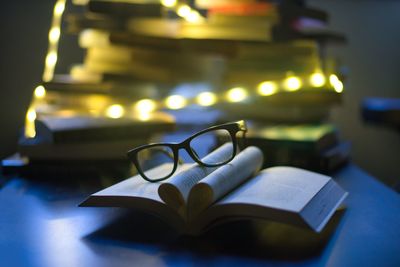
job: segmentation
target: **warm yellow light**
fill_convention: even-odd
[[[78,111],[74,109],[61,109],[63,110],[58,110],[56,114],[57,114],[57,116],[65,118],[70,118],[74,117],[78,115]]]
[[[257,88],[258,89],[258,93],[263,96],[268,96],[276,93],[278,89],[278,87],[276,83],[271,81],[267,81],[260,83]]]
[[[317,73],[313,73],[310,77],[310,82],[311,86],[316,87],[321,87],[325,84],[326,80],[325,76],[321,73],[319,72],[315,72]]]
[[[148,99],[143,99],[139,101],[135,104],[135,110],[140,114],[149,113],[155,110],[157,106],[154,100]]]
[[[190,15],[191,11],[191,8],[187,5],[182,5],[178,8],[177,13],[180,17],[184,17],[184,18]]]
[[[34,121],[28,121],[28,119],[25,123],[25,128],[24,133],[26,138],[34,138],[36,136],[36,132],[35,125]]]
[[[58,27],[52,27],[49,32],[49,37],[48,35],[49,40],[51,43],[55,43],[58,42],[60,35],[60,28]]]
[[[216,103],[217,101],[217,97],[214,93],[210,92],[201,92],[196,98],[197,103],[202,106],[210,106]]]
[[[80,32],[78,40],[78,43],[81,48],[88,48],[94,46],[95,43],[96,45],[97,46],[101,46],[101,47],[110,45],[109,40],[110,33],[105,32],[92,29],[85,29]]]
[[[335,91],[339,93],[343,92],[344,86],[343,84],[335,74],[331,74],[329,78],[330,83],[333,87]]]
[[[291,77],[286,78],[284,82],[284,86],[287,91],[294,91],[299,90],[302,85],[302,82],[300,78],[295,76],[289,76]]]
[[[46,66],[55,66],[55,65],[57,61],[57,53],[53,51],[54,52],[49,52],[46,57]]]
[[[66,0],[57,0],[54,6],[53,13],[52,26],[49,32],[49,44],[48,51],[47,55],[45,59],[45,67],[43,73],[43,78],[42,78],[45,82],[49,81],[53,78],[54,70],[55,66],[57,62],[57,54],[58,42],[61,34],[60,30],[62,14],[63,14],[65,8],[65,4]]]
[[[168,97],[167,97],[165,101],[166,106],[171,109],[178,109],[182,108],[187,105],[187,101],[183,96],[177,95],[172,95]]]
[[[111,118],[118,119],[116,118],[121,118],[125,113],[124,107],[118,104],[114,104],[114,105],[109,106],[106,111],[106,116],[110,117]]]
[[[230,102],[238,102],[242,101],[246,99],[248,95],[247,91],[244,88],[240,87],[230,89],[227,93],[227,100]]]
[[[203,21],[205,19],[195,10],[191,10],[188,15],[187,15],[184,17],[186,21],[190,22],[191,23],[198,23]]]
[[[343,92],[344,87],[342,82],[339,80],[333,85],[335,91],[339,93]]]
[[[170,8],[176,5],[177,4],[177,0],[161,0],[161,4],[166,7],[169,7]]]
[[[104,110],[105,107],[108,106],[109,102],[109,100],[107,96],[101,95],[91,95],[89,96],[88,96],[85,102],[86,103],[86,107],[90,110],[93,110],[90,112],[99,112],[100,110]]]
[[[25,137],[30,138],[34,138],[36,135],[36,131],[34,123],[26,123],[25,126]]]
[[[25,127],[24,133],[27,138],[34,138],[36,135],[35,122],[36,116],[37,118],[35,109],[31,107],[32,108],[29,108],[26,114]]]
[[[334,74],[331,74],[329,77],[329,78],[330,83],[333,87],[334,85],[337,81],[340,81],[338,77]]]
[[[138,115],[138,119],[142,121],[147,121],[151,119],[151,113],[139,113]]]
[[[75,5],[80,5],[82,6],[88,4],[89,0],[72,0],[72,3]]]
[[[45,97],[46,93],[46,91],[44,87],[45,86],[40,85],[36,87],[34,91],[34,95],[35,97],[40,99]]]
[[[56,4],[54,8],[54,15],[57,16],[61,16],[64,11],[65,7],[65,1],[63,0],[59,0]]]
[[[31,109],[28,109],[26,116],[26,119],[30,122],[31,122],[35,121],[36,117],[36,112],[33,108],[29,108]]]

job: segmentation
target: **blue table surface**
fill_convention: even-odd
[[[107,180],[68,181],[52,180],[29,180],[17,177],[6,182],[0,190],[0,266],[138,266],[192,265],[287,266],[400,266],[400,196],[354,165],[351,164],[333,175],[337,182],[350,193],[346,202],[347,206],[346,210],[336,217],[336,221],[327,233],[318,235],[302,229],[293,229],[262,222],[250,232],[246,223],[224,226],[201,237],[193,238],[175,236],[167,226],[154,218],[148,218],[143,214],[132,212],[116,208],[81,208],[77,206],[86,196],[110,184]]]

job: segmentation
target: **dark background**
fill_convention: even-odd
[[[350,41],[347,45],[330,47],[331,54],[338,56],[350,71],[342,106],[334,108],[332,112],[332,121],[337,124],[344,139],[352,140],[353,146],[353,160],[363,168],[389,185],[400,182],[400,133],[393,130],[363,124],[360,118],[360,104],[363,98],[368,96],[389,97],[400,97],[400,1],[363,1],[327,0],[321,1],[313,0],[307,2],[311,6],[319,7],[329,12],[331,16],[330,28],[345,33]],[[47,46],[47,34],[50,26],[54,1],[47,0],[35,1],[20,0],[3,3],[0,12],[1,37],[0,100],[0,128],[0,157],[3,158],[15,152],[18,137],[23,125],[26,110],[29,104],[34,89],[41,80]],[[58,71],[62,73],[66,70],[72,57],[76,57],[76,47],[70,38],[62,37],[61,52]]]

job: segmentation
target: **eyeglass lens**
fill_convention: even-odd
[[[190,147],[193,152],[198,159],[204,164],[211,165],[217,165],[225,163],[232,159],[234,151],[233,142],[230,132],[224,129],[215,130],[209,131],[197,136],[190,141]],[[206,157],[210,152],[205,148],[210,147],[216,147],[216,136],[221,134],[224,138],[225,142],[229,143],[225,149],[225,153],[220,154],[220,157]]]
[[[158,146],[154,146],[143,149],[138,152],[137,156],[139,165],[141,170],[146,177],[151,180],[156,180],[164,178],[169,176],[173,172],[174,166],[174,154],[171,148],[167,146],[160,145]],[[156,167],[166,163],[169,165],[165,168],[166,172],[161,174],[157,173],[151,170]]]

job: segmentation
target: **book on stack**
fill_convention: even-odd
[[[337,169],[347,163],[350,157],[350,143],[346,141],[341,141],[336,127],[330,124],[322,123],[317,124],[284,124],[265,126],[256,126],[250,127],[243,141],[246,146],[257,146],[264,152],[264,167],[268,167],[280,165],[285,165],[303,168],[310,170],[328,173]],[[221,135],[218,139],[219,144],[226,142]]]
[[[66,117],[49,116],[40,118],[35,121],[36,135],[34,138],[22,138],[19,143],[19,151],[21,155],[29,157],[32,160],[38,159],[45,160],[78,160],[82,159],[89,160],[101,160],[112,159],[119,160],[127,158],[125,154],[130,148],[149,142],[151,137],[174,129],[174,118],[165,114],[154,116],[151,120],[145,121],[133,118],[125,118],[115,119],[103,117],[80,116]]]
[[[59,172],[70,169],[77,173],[80,168],[83,172],[95,166],[102,168],[117,166],[124,166],[128,171],[130,168],[130,163],[126,157],[126,152],[130,149],[134,147],[149,143],[152,140],[157,140],[158,135],[175,129],[175,121],[170,115],[162,114],[155,114],[148,120],[141,120],[138,118],[125,118],[115,119],[104,117],[96,117],[85,115],[79,115],[70,117],[50,116],[42,116],[35,121],[36,136],[32,138],[23,137],[19,140],[18,147],[19,156],[28,160],[24,166],[28,164],[33,169],[49,171],[55,166],[59,166]]]
[[[269,123],[297,123],[301,124],[306,123],[318,123],[327,120],[329,117],[331,107],[340,103],[341,103],[341,95],[335,92],[324,90],[317,92],[310,90],[300,90],[295,92],[279,92],[266,97],[253,97],[252,101],[246,101],[234,103],[219,103],[216,105],[226,112],[224,112],[226,119],[229,120],[239,117],[241,118],[250,119],[262,122],[263,121]]]

